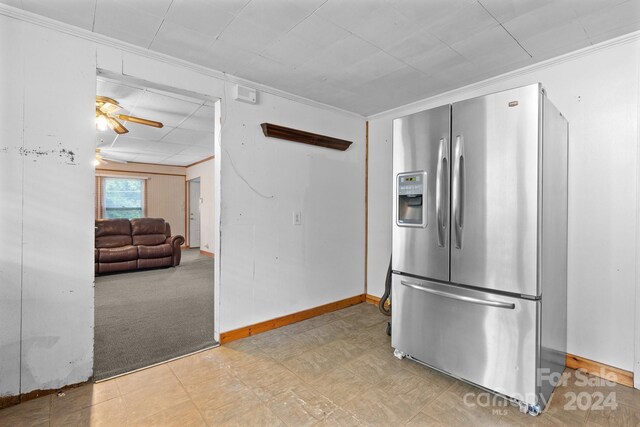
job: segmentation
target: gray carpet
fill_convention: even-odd
[[[97,276],[95,283],[95,345],[94,378],[99,380],[141,368],[214,345],[213,330],[213,298],[213,259],[200,255],[197,249],[183,250],[181,265],[175,268],[164,268]]]

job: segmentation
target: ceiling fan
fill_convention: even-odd
[[[106,163],[119,163],[124,164],[128,163],[127,161],[106,157],[101,154],[101,149],[97,148],[96,147],[96,151],[94,163],[94,166],[98,166],[99,164]]]
[[[118,134],[124,134],[130,131],[118,120],[126,121],[158,128],[162,128],[163,124],[160,122],[131,116],[123,114],[115,114],[122,109],[122,108],[117,101],[111,98],[102,96],[96,96],[96,125],[98,129],[103,131],[110,128]]]

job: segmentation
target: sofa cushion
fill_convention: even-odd
[[[141,258],[137,260],[137,266],[139,269],[146,268],[152,268],[170,266],[172,265],[172,256],[160,258],[153,258],[147,259]]]
[[[132,244],[138,246],[142,245],[151,246],[155,245],[164,244],[166,240],[165,234],[150,234],[146,235],[138,235],[132,237]]]
[[[146,246],[142,245],[138,246],[138,257],[142,259],[160,258],[172,255],[172,248],[170,244],[162,244],[160,245],[150,246]]]
[[[137,267],[138,260],[129,261],[106,263],[98,263],[98,273],[104,273],[120,271],[135,270]]]
[[[109,236],[114,235],[131,235],[131,227],[129,219],[99,219],[95,221],[95,237]]]
[[[159,234],[164,235],[165,231],[165,223],[164,219],[160,218],[138,218],[130,220],[132,231],[132,236],[141,235],[148,235]]]
[[[114,248],[101,248],[99,251],[99,262],[101,263],[118,262],[136,260],[138,257],[138,248],[135,246],[130,245]]]
[[[109,236],[95,237],[95,248],[114,248],[131,245],[132,243],[132,237],[129,235],[107,235]]]

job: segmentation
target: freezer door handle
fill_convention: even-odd
[[[448,170],[448,146],[446,138],[441,138],[439,144],[438,159],[436,181],[436,205],[437,231],[438,247],[445,247],[445,233],[447,226],[447,216],[444,211],[443,207],[446,203],[444,199],[447,193],[447,179],[444,175]]]
[[[448,298],[481,305],[507,309],[514,309],[516,304],[499,301],[494,301],[471,297],[464,295],[460,295],[439,290],[402,280],[399,282],[405,286],[436,295]]]
[[[453,206],[455,249],[462,249],[462,244],[464,221],[464,199],[465,195],[464,152],[464,138],[459,134],[456,138],[454,150],[454,162],[453,181],[452,202]]]

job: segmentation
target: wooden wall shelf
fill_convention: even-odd
[[[345,151],[353,142],[340,139],[312,133],[285,127],[268,123],[262,123],[261,126],[265,136],[275,138],[281,139],[317,146]]]

